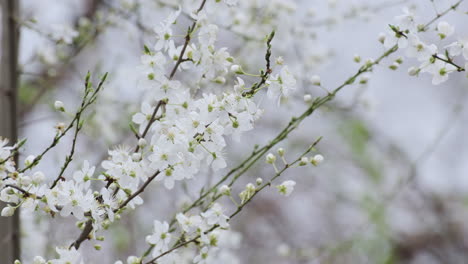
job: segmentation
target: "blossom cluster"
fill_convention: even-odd
[[[194,179],[199,171],[207,167],[217,171],[227,166],[224,154],[228,136],[238,141],[242,133],[253,129],[254,123],[263,114],[252,95],[263,90],[268,90],[268,95],[276,100],[289,95],[296,85],[295,79],[286,65],[277,70],[271,69],[261,77],[265,85],[247,96],[244,92],[250,90],[243,79],[237,76],[232,67],[235,60],[229,53],[226,47],[216,48],[218,26],[211,23],[203,9],[192,13],[193,25],[189,29],[183,43],[177,43],[173,27],[181,13],[181,7],[154,28],[156,43],[150,48],[146,46],[139,69],[141,76],[140,84],[146,91],[145,99],[141,105],[141,111],[133,115],[132,120],[137,127],[134,132],[138,138],[135,148],[120,146],[108,151],[109,157],[101,163],[102,171],[97,172],[96,166],[85,160],[79,170],[61,175],[51,185],[46,179],[55,177],[34,169],[43,156],[30,155],[24,161],[24,169],[17,168],[11,158],[11,147],[6,147],[7,140],[0,141],[0,163],[1,188],[0,199],[9,205],[2,210],[2,216],[11,216],[19,206],[28,211],[41,211],[53,216],[58,215],[64,217],[73,216],[83,230],[91,230],[88,238],[97,238],[96,233],[116,220],[124,209],[132,208],[144,202],[139,195],[152,180],[161,181],[168,190],[173,189],[177,181]],[[228,219],[220,204],[216,203],[198,216],[176,215],[182,234],[187,237],[194,236],[201,246],[193,261],[197,263],[216,263],[227,256],[218,247],[219,236],[228,231],[216,228],[228,229]],[[153,248],[153,258],[170,249],[172,238],[168,223],[155,220],[154,231],[146,240]],[[84,259],[77,250],[81,241],[76,241],[71,247],[57,248],[58,258],[47,263],[84,263]],[[66,30],[54,37],[69,43],[76,35]],[[175,252],[164,256],[168,263],[182,263],[173,259],[181,256]],[[66,112],[65,104],[57,100],[54,105],[57,111]],[[191,81],[173,80],[177,70]],[[66,132],[62,123],[55,139]],[[36,257],[32,263],[46,263],[44,258]],[[130,257],[126,262],[134,264],[137,257]],[[76,123],[78,132],[80,125],[79,120],[80,111]],[[231,7],[237,1],[225,1]],[[90,182],[102,183],[97,185]]]
[[[255,123],[263,113],[255,96],[258,93],[266,93],[267,97],[279,103],[296,89],[295,70],[284,64],[283,57],[277,57],[274,65],[270,62],[272,33],[271,26],[258,29],[250,26],[249,20],[239,17],[242,13],[229,17],[233,21],[226,22],[239,34],[257,36],[258,32],[267,33],[266,68],[257,75],[248,73],[226,47],[216,47],[220,28],[203,8],[206,1],[200,7],[187,15],[193,24],[181,36],[175,28],[184,9],[181,5],[163,21],[154,27],[154,44],[146,47],[140,59],[141,65],[137,68],[140,78],[138,84],[145,93],[138,112],[132,114],[132,129],[137,139],[133,147],[119,146],[109,150],[107,159],[102,161],[99,168],[85,160],[78,170],[58,175],[52,185],[46,180],[55,177],[34,169],[43,155],[26,157],[23,170],[14,163],[12,154],[18,146],[8,147],[6,140],[0,140],[0,200],[8,204],[2,211],[2,216],[11,216],[19,206],[28,211],[41,211],[52,216],[74,217],[88,239],[97,238],[97,233],[119,219],[123,210],[143,204],[143,199],[139,196],[153,180],[159,182],[168,190],[172,190],[179,182],[193,180],[202,172],[209,170],[216,172],[228,166],[225,155],[229,140],[239,141],[242,134],[253,129]],[[173,222],[154,220],[153,232],[145,238],[152,257],[158,263],[237,263],[225,248],[235,247],[239,243],[233,240],[233,232],[229,230],[229,217],[215,195],[229,196],[237,207],[237,212],[261,190],[272,183],[283,171],[293,165],[319,165],[325,159],[320,154],[310,157],[302,156],[291,164],[286,161],[283,148],[276,151],[286,167],[281,171],[276,167],[277,155],[270,153],[265,158],[267,163],[273,165],[276,175],[266,184],[261,177],[249,184],[239,193],[240,205],[231,195],[231,185],[222,185],[218,193],[208,197],[212,199],[208,206],[200,205],[200,214],[191,214],[190,210],[177,214]],[[380,40],[386,48],[406,48],[406,57],[418,59],[422,65],[409,69],[412,75],[424,72],[432,73],[434,85],[446,81],[450,72],[466,70],[468,57],[468,42],[464,39],[446,45],[443,53],[436,45],[423,42],[419,33],[427,30],[427,26],[416,23],[415,14],[405,9],[405,14],[397,17],[397,21]],[[60,257],[48,261],[39,256],[33,260],[33,264],[56,263],[85,263],[78,249],[81,241],[77,240],[69,247],[55,249]],[[269,10],[262,10],[276,15],[276,27],[281,27],[282,17],[296,10],[295,4],[273,0]],[[70,28],[56,28],[53,39],[70,45],[79,34]],[[224,0],[228,6],[238,5],[257,15],[261,1],[248,1]],[[436,27],[437,36],[443,41],[453,34],[454,28],[446,22],[440,22]],[[288,196],[294,191],[296,181],[287,180],[275,186],[281,195]],[[141,263],[145,256],[128,256],[127,264]],[[321,87],[320,76],[314,75],[308,78],[310,84]],[[66,112],[68,108],[59,100],[53,105],[57,111]],[[466,64],[464,68],[455,63],[455,57],[462,55]],[[57,136],[67,132],[62,123],[57,129]],[[369,71],[374,62],[366,61],[366,66],[361,73]],[[312,102],[312,95],[306,94],[303,99],[308,104]],[[362,75],[359,83],[366,84],[368,76]],[[250,77],[259,78],[258,82],[249,85]],[[76,120],[77,133],[81,124],[79,120],[80,111]],[[184,248],[190,242],[196,242],[196,247]],[[399,58],[394,67],[402,63]],[[291,33],[289,28],[283,32]]]
[[[432,83],[435,85],[445,82],[449,77],[450,73],[466,71],[468,64],[468,39],[465,37],[444,45],[443,42],[455,33],[455,27],[445,21],[439,21],[434,31],[441,44],[437,45],[423,40],[421,34],[429,29],[427,25],[419,23],[415,14],[410,9],[405,8],[403,14],[396,17],[396,23],[390,26],[386,34],[381,34],[379,39],[387,49],[391,48],[395,45],[401,49],[405,49],[405,53],[406,57],[415,59],[420,62],[420,66],[413,66],[408,69],[408,73],[413,76],[422,73],[428,73],[432,75]],[[403,62],[400,58],[389,68],[396,69]],[[464,66],[460,66],[454,61],[460,60]],[[453,10],[457,7],[453,5]]]
[[[199,244],[199,254],[193,258],[193,263],[216,263],[220,250],[220,240],[225,238],[219,238],[224,234],[230,232],[225,229],[229,227],[228,221],[229,217],[224,214],[224,210],[219,203],[215,203],[206,211],[198,215],[187,216],[181,213],[177,214],[176,218],[181,230],[181,233],[186,241],[196,239]],[[161,222],[155,219],[154,224],[154,232],[146,237],[146,242],[152,246],[152,258],[160,258],[163,263],[179,263],[180,254],[169,254],[162,256],[163,253],[168,251],[173,241],[173,235],[169,230],[169,224],[166,222]],[[222,228],[211,231],[218,227]]]

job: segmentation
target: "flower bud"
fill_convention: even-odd
[[[370,58],[368,58],[367,60],[366,58],[365,65],[369,67],[373,65],[374,63],[374,59]]]
[[[55,101],[54,106],[54,108],[58,111],[65,112],[65,110],[64,105],[62,101]]]
[[[309,159],[306,157],[302,157],[299,163],[299,166],[304,166],[308,164],[309,163]]]
[[[141,159],[141,153],[133,153],[132,156],[131,155],[133,161],[136,162],[140,161]]]
[[[392,70],[397,70],[399,66],[399,64],[395,62],[388,67]]]
[[[45,264],[46,262],[44,258],[40,256],[36,256],[35,258],[34,256],[33,263],[34,264]]]
[[[246,186],[246,190],[252,192],[256,190],[256,188],[252,183],[248,183]]]
[[[278,155],[281,157],[283,157],[285,153],[285,152],[284,148],[279,148],[277,151]]]
[[[380,33],[378,37],[378,41],[383,44],[385,41],[386,37],[384,33]]]
[[[138,264],[140,263],[140,259],[139,258],[134,256],[131,256],[127,258],[127,263],[130,264]]]
[[[311,76],[309,80],[310,80],[310,81],[313,85],[320,86],[321,84],[321,80],[320,76],[316,75],[312,75],[314,76]]]
[[[21,178],[20,176],[18,182],[21,184],[19,185],[26,186],[30,185],[32,181],[31,177],[27,176],[22,176]]]
[[[140,138],[138,141],[138,145],[140,148],[144,148],[147,144],[147,142],[144,138]]]
[[[419,68],[415,67],[410,67],[408,70],[408,74],[411,76],[415,76],[419,74],[420,70]]]
[[[223,84],[227,81],[226,80],[224,77],[220,76],[219,76],[213,80],[214,82],[219,84]]]
[[[25,166],[29,167],[30,166],[32,165],[35,159],[35,156],[33,155],[29,155],[25,160],[24,162]]]
[[[355,56],[354,54],[354,59],[353,57],[354,62],[359,63],[361,62],[361,57],[360,56],[356,54]]]
[[[422,32],[426,31],[426,26],[423,24],[418,24],[417,26],[417,30],[418,32]]]
[[[314,166],[318,166],[319,164],[323,162],[324,158],[322,155],[318,154],[314,156],[310,161]]]
[[[232,65],[231,67],[231,71],[237,74],[244,74],[244,73],[240,65]]]
[[[222,185],[219,190],[221,194],[226,195],[228,195],[229,196],[231,191],[230,187],[227,185]]]
[[[258,185],[262,185],[263,181],[263,179],[259,177],[259,178],[256,179],[256,184]]]
[[[363,75],[360,80],[359,83],[362,84],[367,84],[369,79],[369,76],[365,75]]]
[[[15,208],[10,206],[7,206],[3,208],[1,212],[1,216],[6,217],[12,216],[14,214],[15,210]]]
[[[305,94],[303,98],[304,100],[304,102],[309,103],[312,101],[312,96],[309,94]]]
[[[32,176],[32,182],[35,184],[40,184],[45,180],[45,176],[43,172],[39,171],[37,172],[35,172]]]
[[[266,163],[271,164],[273,164],[276,160],[276,156],[274,154],[270,153],[266,156]]]
[[[283,57],[279,56],[280,57],[277,57],[275,62],[276,62],[277,65],[283,65],[284,64],[284,60]]]

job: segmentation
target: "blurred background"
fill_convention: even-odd
[[[294,193],[286,199],[273,191],[261,193],[231,224],[238,235],[230,246],[239,263],[468,263],[468,143],[467,138],[468,112],[465,108],[468,85],[466,74],[454,73],[448,81],[438,86],[432,86],[430,76],[410,77],[406,70],[418,62],[405,59],[398,70],[388,68],[402,54],[398,52],[375,68],[367,83],[348,86],[333,100],[304,121],[280,146],[286,149],[286,158],[293,159],[320,135],[324,137],[317,149],[326,159],[321,166],[288,170],[283,178],[297,181]],[[78,106],[87,70],[96,74],[110,72],[109,81],[92,110],[80,140],[73,166],[78,169],[86,158],[100,170],[100,162],[107,158],[107,150],[113,146],[129,144],[133,138],[129,125],[132,115],[137,112],[144,93],[138,83],[140,59],[144,45],[153,46],[155,39],[153,28],[180,4],[187,15],[199,5],[198,1],[164,0],[21,0],[17,20],[20,25],[18,72],[19,102],[19,138],[28,138],[20,161],[30,154],[38,153],[50,143],[58,122],[68,122],[72,117],[54,111],[53,102],[61,99],[69,110]],[[302,95],[323,96],[326,92],[308,81],[312,75],[318,74],[325,89],[333,90],[356,72],[360,65],[353,60],[357,54],[363,60],[380,56],[385,50],[377,38],[407,6],[416,13],[420,23],[426,23],[456,1],[445,0],[416,0],[412,1],[378,0],[332,0],[324,1],[248,0],[230,8],[210,0],[206,8],[210,21],[220,26],[218,47],[226,47],[247,72],[256,72],[264,65],[264,37],[275,28],[277,33],[273,42],[273,57],[281,56],[298,80],[298,87],[293,96],[279,107],[269,103],[261,93],[258,100],[265,113],[254,129],[242,137],[241,144],[232,144],[228,149],[229,162],[226,171],[251,153],[253,145],[268,143],[289,121],[291,116],[298,115],[307,108]],[[197,181],[178,184],[171,192],[155,183],[142,195],[146,203],[133,214],[127,213],[105,233],[107,238],[101,251],[94,251],[92,242],[82,244],[90,263],[110,263],[142,252],[154,219],[167,220],[186,202],[194,199],[202,186],[216,180],[224,174],[208,172],[198,174]],[[22,239],[24,260],[37,255],[53,256],[55,247],[72,241],[80,233],[72,221],[22,213]],[[38,167],[52,176],[58,172],[72,138],[68,136]],[[462,3],[460,8],[441,19],[455,25],[456,36],[466,37],[468,3]],[[246,184],[260,177],[267,179],[273,175],[273,169],[260,162],[235,185],[233,193],[241,192]],[[451,42],[438,40],[436,33],[429,31],[423,38],[442,47]],[[183,35],[190,20],[184,14],[174,29]],[[189,83],[190,79],[180,74],[179,80]]]

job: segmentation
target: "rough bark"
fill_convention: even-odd
[[[17,69],[18,47],[19,31],[14,19],[18,11],[18,0],[0,0],[1,17],[0,76],[0,136],[10,139],[10,142],[16,142],[17,138]],[[10,217],[0,217],[0,263],[13,263],[15,259],[19,259],[20,255],[19,218],[19,212],[18,209],[14,216]],[[1,205],[2,209],[4,204]]]

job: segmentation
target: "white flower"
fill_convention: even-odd
[[[269,98],[278,100],[279,104],[281,96],[287,97],[290,93],[292,91],[296,89],[296,80],[294,76],[289,72],[288,66],[284,66],[281,70],[279,75],[270,75],[270,76],[266,83],[268,84],[268,90],[267,94]]]
[[[113,194],[113,190],[110,190],[106,188],[102,188],[100,192],[102,200],[102,206],[107,213],[108,218],[112,223],[114,220],[114,209],[117,209],[118,205],[116,199]]]
[[[289,180],[284,182],[280,185],[276,186],[277,190],[278,188],[279,193],[285,196],[289,196],[292,192],[294,189],[295,184],[296,186],[296,182],[291,180]]]
[[[172,30],[171,28],[172,24],[175,24],[177,19],[181,12],[182,11],[180,5],[178,9],[178,10],[170,14],[167,19],[162,22],[157,26],[154,29],[154,30],[156,34],[156,38],[158,39],[154,47],[156,51],[162,50],[166,51],[169,47],[175,45],[173,44],[172,35]]]
[[[421,72],[428,72],[433,75],[432,84],[437,85],[448,80],[448,74],[452,72],[457,70],[457,68],[451,64],[442,61],[437,59],[435,59],[430,63],[421,67]],[[438,56],[444,56],[439,54]]]
[[[227,228],[229,226],[228,222],[229,218],[228,216],[224,215],[223,209],[221,205],[217,203],[215,203],[212,207],[205,212],[200,214],[205,218],[205,219],[208,225],[212,226],[214,225],[218,225],[223,228]]]
[[[446,48],[451,56],[457,56],[461,54],[463,54],[464,57],[467,61],[468,59],[468,38],[464,38],[464,39],[459,40],[446,46]]]
[[[169,45],[173,45],[172,34],[171,24],[163,23],[162,23],[154,28],[154,32],[156,33],[156,38],[158,39],[154,47],[156,51],[162,50],[166,50],[171,46]]]
[[[151,119],[152,115],[154,111],[154,107],[153,107],[147,102],[143,102],[141,106],[141,112],[137,113],[132,117],[132,121],[137,124],[139,125],[139,133],[142,134]]]
[[[303,97],[304,102],[309,103],[312,101],[312,96],[309,94],[305,94]]]
[[[83,190],[83,184],[77,184],[72,180],[69,181],[60,181],[58,185],[53,189],[58,191],[56,198],[56,204],[62,206],[60,213],[61,217],[66,217],[72,214],[79,220],[84,220],[84,213],[90,210],[94,201],[95,201],[90,189],[88,188],[86,194]],[[47,197],[48,201],[49,203],[49,197]]]
[[[198,36],[199,42],[202,47],[207,48],[214,45],[215,42],[217,38],[218,28],[219,27],[213,24],[209,24],[207,25],[202,27],[199,32]]]
[[[166,58],[161,52],[157,52],[155,53],[145,54],[141,56],[141,61],[143,65],[146,69],[150,70],[147,73],[153,72],[154,69],[164,70],[164,67],[166,63]]]
[[[164,180],[164,187],[170,190],[173,189],[176,180],[180,180],[184,179],[184,175],[182,174],[180,170],[169,167],[167,168],[160,173],[163,175],[159,175],[155,180],[160,181]],[[180,166],[176,166],[175,168],[180,168]]]
[[[454,27],[449,24],[449,23],[445,21],[442,21],[438,23],[437,28],[438,34],[441,39],[443,39],[453,34],[454,30]]]
[[[167,23],[172,24],[176,24],[177,20],[177,19],[180,15],[182,11],[182,7],[179,5],[178,4],[178,9],[170,14],[169,15],[165,21]]]
[[[43,172],[39,171],[37,172],[35,172],[32,176],[32,183],[36,185],[38,185],[42,183],[45,179],[45,176]]]
[[[83,166],[81,170],[77,171],[73,174],[73,178],[77,183],[86,182],[90,180],[93,176],[94,175],[95,167],[90,167],[89,163],[86,159],[83,163]]]
[[[172,236],[169,232],[169,224],[166,222],[161,222],[155,219],[154,224],[153,234],[146,237],[146,242],[152,245],[154,245],[153,256],[154,258],[158,255],[160,251],[167,251]]]
[[[424,61],[429,59],[432,55],[437,53],[437,46],[434,44],[428,45],[419,40],[418,36],[414,34],[409,34],[408,36],[409,44],[406,50],[406,55],[411,58],[411,57],[415,57],[416,58],[420,61]]]
[[[176,215],[176,218],[179,224],[183,230],[187,233],[191,233],[193,232],[202,226],[203,222],[201,217],[197,215],[188,217],[185,215],[181,213],[180,213]]]
[[[392,46],[396,45],[400,48],[406,48],[408,42],[407,38],[402,35],[399,28],[395,28],[396,32],[390,29],[387,32],[383,41],[384,47],[388,49],[394,47]]]
[[[61,248],[56,248],[56,252],[59,254],[59,258],[49,261],[53,264],[84,264],[83,258],[82,257],[80,253],[73,247],[69,248],[71,249]]]
[[[214,146],[217,146],[213,143],[209,144],[207,143],[203,145],[210,151],[210,153],[207,157],[207,164],[211,164],[212,169],[215,171],[226,167],[227,165],[226,160],[225,162],[224,154]]]
[[[415,14],[407,8],[405,8],[407,7],[403,8],[403,14],[398,16],[395,18],[398,24],[398,26],[404,30],[409,29],[409,30],[413,30],[416,26],[415,19]]]
[[[74,41],[72,40],[79,35],[79,33],[68,25],[63,25],[55,24],[50,27],[52,28],[51,37],[55,40],[59,42],[62,42],[66,44],[70,44]]]
[[[212,259],[211,249],[209,247],[205,246],[200,250],[199,255],[198,255],[193,259],[193,263],[200,264],[206,264],[213,263],[211,259]]]

